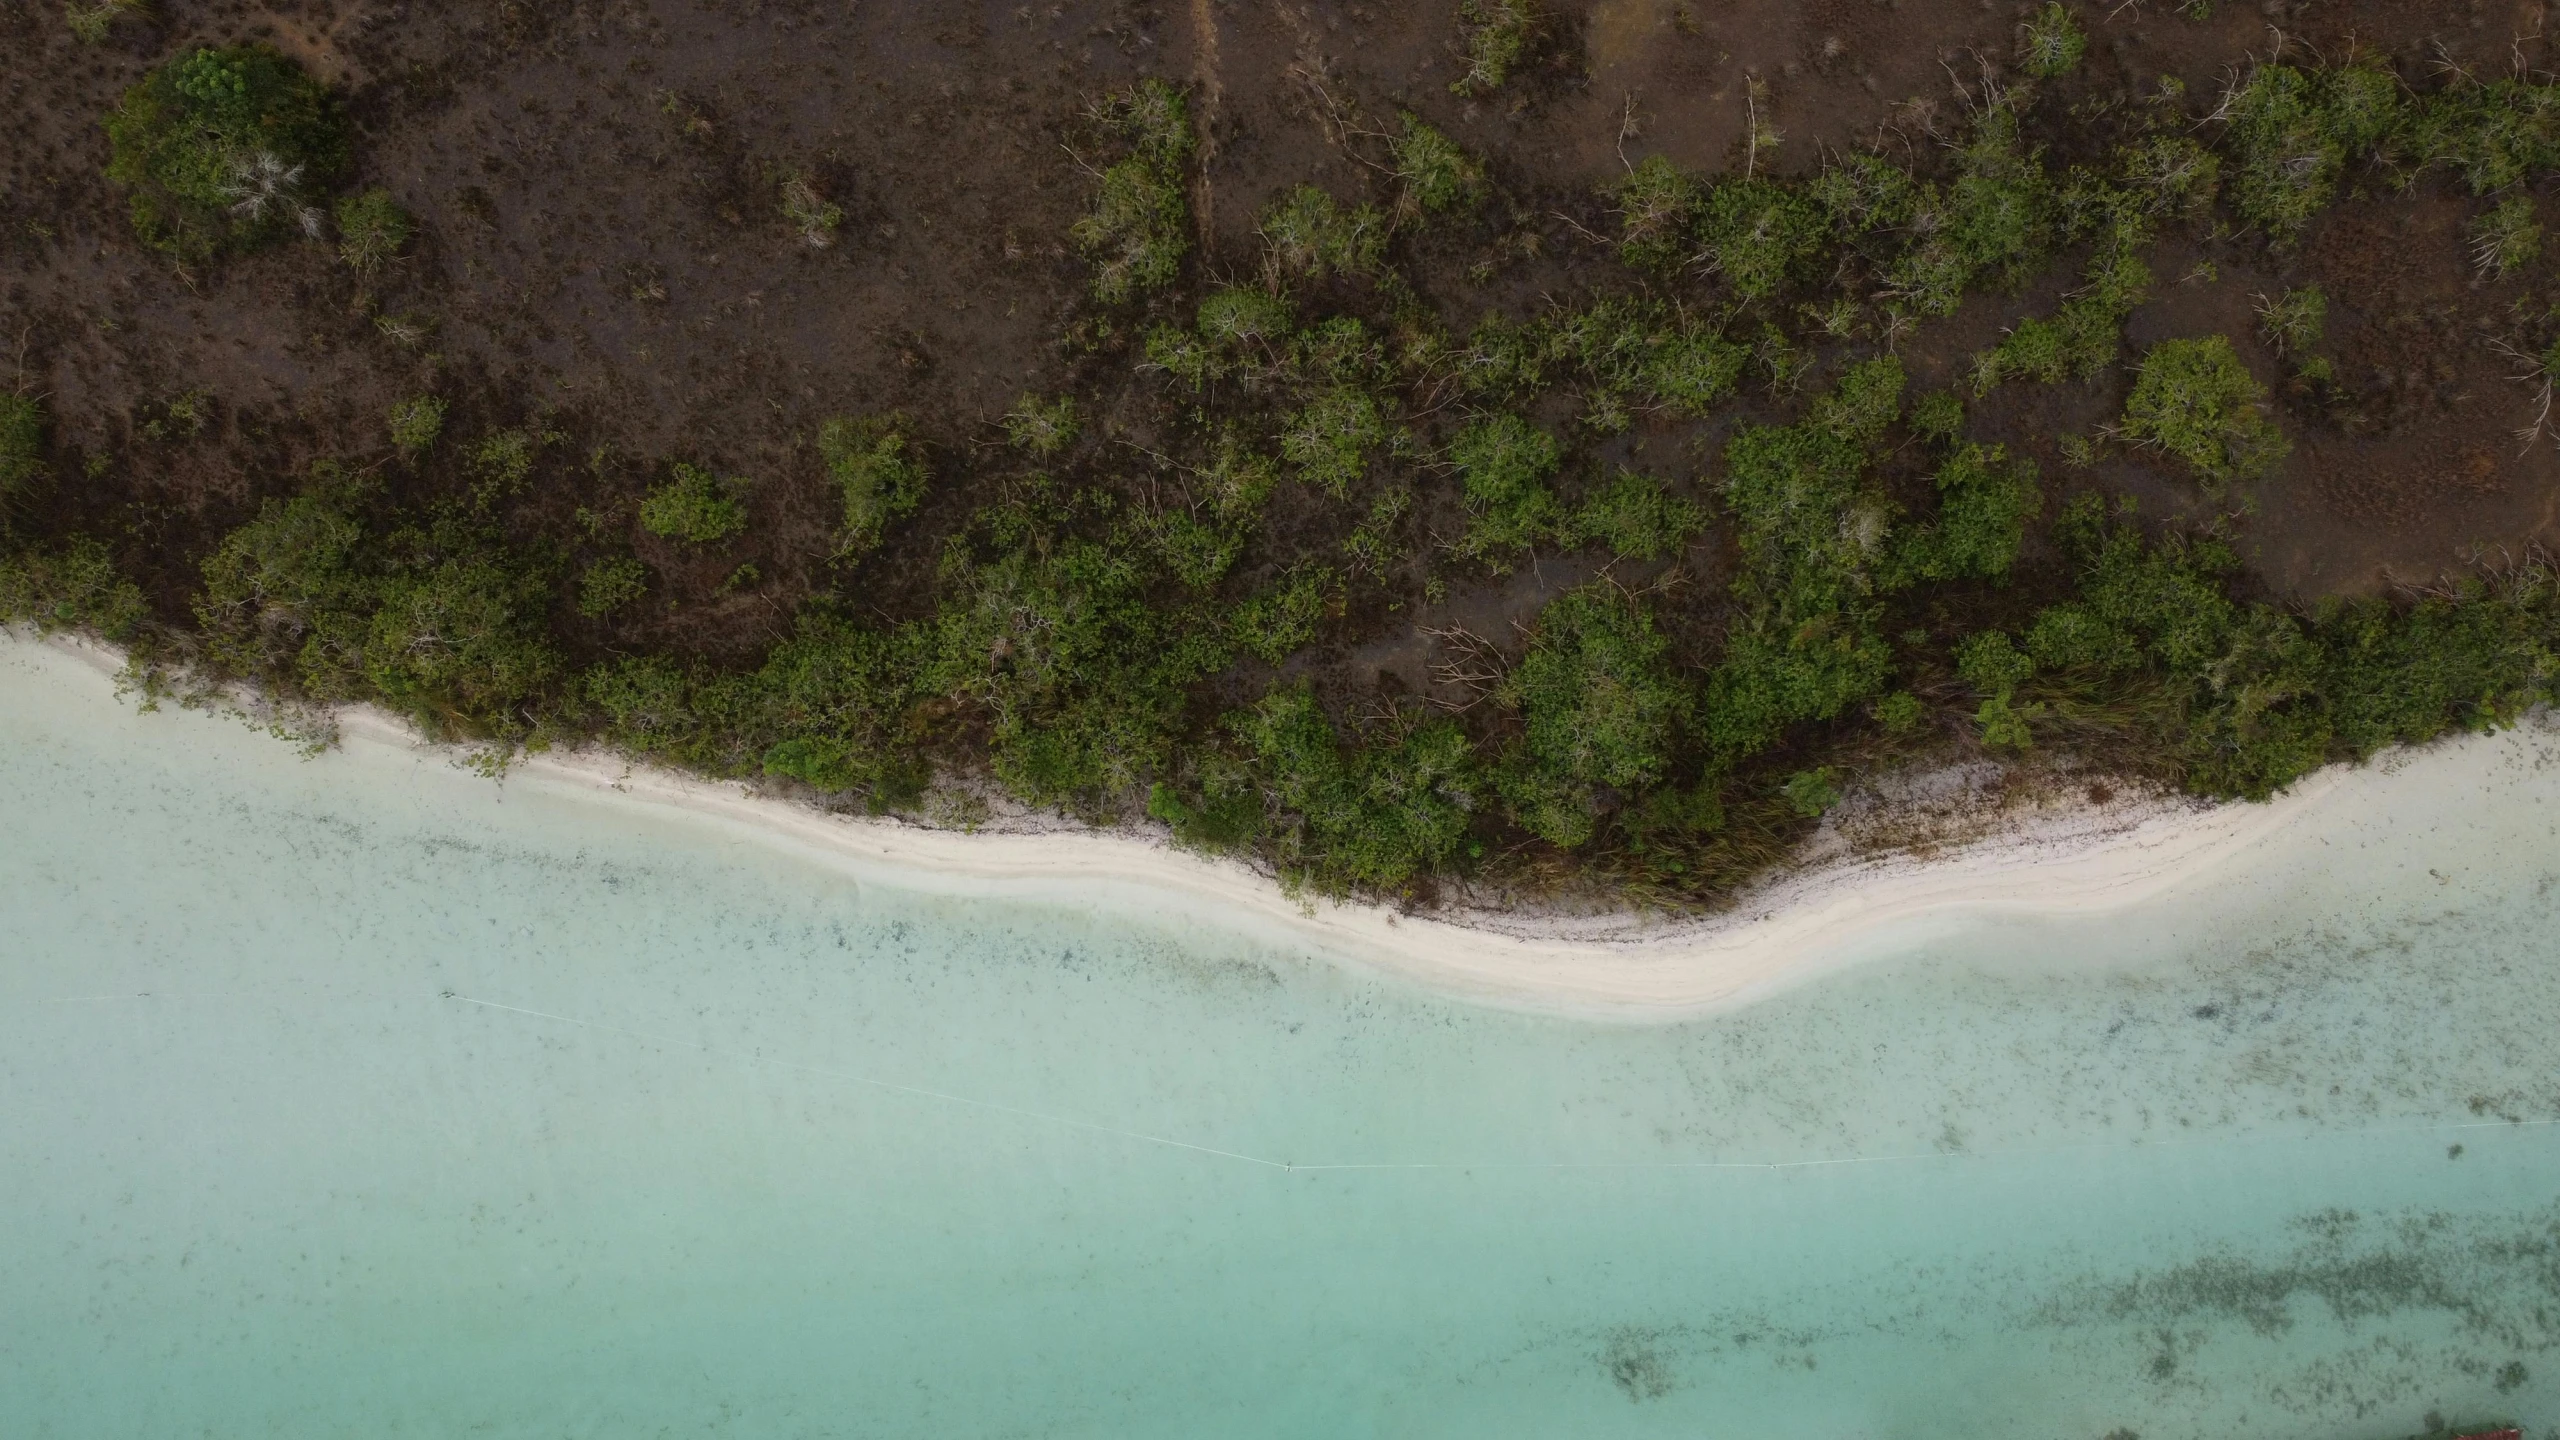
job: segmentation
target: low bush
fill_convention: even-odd
[[[1315,640],[1323,620],[1334,607],[1335,578],[1321,567],[1307,566],[1291,571],[1276,587],[1239,605],[1233,618],[1233,633],[1238,644],[1267,663],[1277,664]]]
[[[1692,233],[1702,197],[1697,183],[1658,153],[1637,164],[1613,189],[1621,224],[1618,252],[1622,261],[1634,268],[1666,273],[1686,263],[1693,253]]]
[[[1183,93],[1162,81],[1148,80],[1111,98],[1097,110],[1097,120],[1129,144],[1130,155],[1101,173],[1094,207],[1070,227],[1070,237],[1093,265],[1094,296],[1107,303],[1121,303],[1173,282],[1191,243],[1189,210],[1184,191],[1185,168],[1195,144]]]
[[[65,22],[77,39],[87,44],[101,44],[112,31],[115,21],[125,15],[142,13],[146,7],[146,0],[92,0],[86,4],[73,0],[65,8]]]
[[[2396,75],[2367,64],[2311,72],[2282,64],[2263,64],[2228,94],[2216,114],[2227,126],[2226,145],[2237,160],[2231,175],[2233,201],[2241,216],[2280,244],[2292,241],[2311,218],[2328,205],[2347,163],[2391,134],[2403,117],[2402,91]]]
[[[1002,421],[1009,445],[1041,458],[1052,458],[1064,451],[1080,434],[1080,421],[1073,396],[1061,396],[1053,401],[1045,401],[1033,394],[1024,394]]]
[[[385,189],[374,188],[340,199],[336,207],[340,260],[361,275],[370,275],[405,249],[413,233],[413,221]]]
[[[106,123],[112,150],[107,175],[129,191],[132,220],[143,242],[192,263],[252,250],[293,232],[319,237],[325,220],[318,199],[348,164],[347,142],[335,99],[294,62],[266,46],[200,49],[168,62],[127,92]]]
[[[725,540],[743,531],[748,523],[745,507],[739,497],[747,487],[745,480],[716,478],[708,469],[677,461],[668,480],[649,490],[638,507],[641,526],[653,535],[692,544],[710,544]]]
[[[413,464],[435,445],[442,433],[447,411],[446,401],[433,395],[423,395],[402,400],[392,406],[388,416],[389,437],[394,448],[404,460]]]
[[[0,624],[26,623],[46,632],[84,630],[120,644],[138,639],[149,616],[149,608],[138,587],[124,577],[112,554],[98,540],[77,536],[56,550],[26,549],[0,555]]]
[[[1331,889],[1352,885],[1384,890],[1398,890],[1420,875],[1444,871],[1472,849],[1465,838],[1475,810],[1479,780],[1473,750],[1463,731],[1447,720],[1411,726],[1377,744],[1349,748],[1304,685],[1274,690],[1255,706],[1227,717],[1227,727],[1243,751],[1245,774],[1265,799],[1267,818],[1257,817],[1287,880]],[[1206,807],[1182,801],[1168,788],[1159,792],[1159,809],[1181,829],[1183,818],[1200,816]],[[1230,813],[1250,810],[1229,800]]]
[[[2048,79],[2067,73],[2078,66],[2086,50],[2087,38],[2064,5],[2054,0],[2019,26],[2017,57],[2020,70],[2031,78]]]
[[[1326,192],[1312,185],[1299,185],[1265,211],[1258,228],[1276,265],[1284,272],[1319,277],[1335,273],[1358,276],[1375,273],[1383,262],[1388,229],[1387,217],[1366,203],[1345,210]]]
[[[0,390],[0,526],[6,525],[12,511],[46,478],[47,415],[41,403],[32,397]]]
[[[1450,87],[1453,93],[1466,96],[1483,96],[1503,86],[1527,56],[1538,27],[1539,15],[1535,0],[1459,0],[1460,55],[1464,73]]]
[[[650,572],[647,566],[635,557],[623,556],[598,560],[587,565],[580,574],[576,604],[580,614],[592,619],[605,619],[622,610],[646,594]]]
[[[1561,462],[1561,447],[1553,437],[1512,413],[1494,413],[1470,421],[1452,441],[1446,458],[1460,478],[1462,497],[1471,518],[1461,546],[1463,552],[1505,571],[1521,551],[1554,538],[1563,512],[1549,482]]]
[[[2265,390],[2236,355],[2226,337],[2163,341],[2145,355],[2120,426],[2127,438],[2162,450],[2189,464],[2211,493],[2261,476],[2289,453],[2290,443],[2264,410]]]
[[[1299,481],[1339,499],[1347,497],[1352,487],[1367,475],[1371,457],[1393,441],[1388,422],[1376,399],[1365,391],[1343,384],[1322,390],[1286,420],[1279,439],[1282,456],[1294,469]]]
[[[1677,554],[1705,529],[1708,516],[1701,505],[1673,494],[1660,478],[1622,468],[1575,512],[1568,528],[1579,542],[1603,544],[1620,556],[1652,563]]]
[[[1447,136],[1408,111],[1400,112],[1401,132],[1390,141],[1395,171],[1410,205],[1424,213],[1437,213],[1470,206],[1483,199],[1488,187],[1482,164]]]
[[[2481,276],[2501,279],[2540,256],[2544,230],[2536,219],[2533,198],[2528,194],[2515,194],[2473,221],[2469,233],[2473,261]]]
[[[807,249],[820,250],[831,248],[844,217],[843,207],[828,200],[818,189],[811,177],[796,173],[784,177],[779,186],[779,206],[784,219]]]
[[[1761,177],[1727,180],[1709,191],[1701,207],[1697,231],[1706,268],[1720,275],[1744,299],[1764,298],[1794,282],[1825,249],[1830,228],[1822,208],[1798,188]]]
[[[838,492],[844,522],[839,541],[841,554],[857,554],[877,546],[889,525],[912,514],[920,504],[930,478],[902,413],[860,418],[835,417],[821,423],[816,444],[826,473]]]
[[[1524,731],[1521,756],[1506,772],[1503,786],[1520,824],[1552,843],[1569,849],[1589,842],[1605,809],[1603,791],[1634,792],[1663,779],[1691,699],[1664,638],[1634,599],[1603,583],[1568,591],[1541,611],[1529,648],[1496,697],[1521,713]]]

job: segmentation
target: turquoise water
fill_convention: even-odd
[[[2560,1419],[2560,864],[2553,779],[2522,748],[2503,779],[2376,837],[2349,825],[2124,916],[1932,926],[1878,959],[1726,1016],[1667,1026],[1601,1025],[1455,1005],[1306,955],[1282,936],[1094,899],[937,897],[898,889],[725,825],[363,746],[313,761],[231,722],[135,713],[71,663],[20,644],[0,651],[0,1419],[6,1436],[1638,1436],[2183,1437],[2402,1437],[2439,1418]]]

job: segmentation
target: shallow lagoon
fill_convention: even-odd
[[[315,761],[222,719],[133,712],[77,661],[15,643],[0,659],[0,1297],[0,1430],[12,1435],[1695,1436],[1762,1426],[1818,1435],[2400,1437],[2440,1418],[2560,1418],[2560,778],[2519,739],[2497,786],[2266,854],[2168,900],[2104,919],[1941,922],[1863,943],[1876,957],[1733,1014],[1666,1026],[1602,1025],[1456,1005],[1305,953],[1277,930],[1133,913],[1118,897],[924,895],[729,826],[524,778],[493,786],[435,758],[362,745]]]

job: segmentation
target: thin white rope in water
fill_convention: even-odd
[[[690,1049],[710,1057],[841,1080],[886,1091],[1113,1136],[1292,1173],[1479,1170],[1564,1171],[1644,1170],[1667,1171],[1745,1170],[1772,1171],[1908,1162],[2008,1158],[2022,1155],[2125,1148],[2157,1148],[2247,1140],[2316,1139],[2337,1135],[2337,1131],[2261,1136],[2194,1136],[2156,1140],[2104,1141],[1993,1151],[1934,1151],[1781,1161],[1707,1161],[1655,1160],[1597,1161],[1368,1162],[1306,1163],[1284,1161],[924,1087],[879,1079],[836,1067],[723,1052],[698,1042],[447,992],[439,998],[487,1009],[522,1015],[652,1043]],[[2506,1130],[2560,1125],[2560,1119],[2418,1123],[2345,1132],[2360,1136],[2497,1129]]]

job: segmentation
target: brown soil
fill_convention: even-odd
[[[848,575],[828,568],[835,516],[808,441],[822,416],[902,406],[946,455],[971,454],[1018,393],[1096,387],[1126,359],[1083,357],[1059,341],[1090,310],[1063,236],[1090,188],[1072,153],[1089,99],[1143,74],[1189,82],[1208,155],[1196,200],[1208,274],[1250,272],[1255,214],[1290,184],[1386,193],[1338,134],[1413,108],[1489,159],[1502,196],[1475,222],[1427,235],[1404,270],[1449,318],[1529,307],[1616,276],[1589,235],[1607,222],[1595,188],[1650,152],[1707,172],[1752,162],[1800,173],[1828,150],[1875,140],[1921,153],[2027,7],[1988,0],[1610,0],[1561,4],[1534,71],[1484,102],[1454,98],[1453,5],[1361,3],[826,4],[811,0],[439,0],[162,0],[96,48],[76,43],[51,2],[0,10],[0,93],[12,139],[0,161],[0,331],[58,417],[60,487],[41,525],[108,536],[176,612],[210,543],[323,456],[357,457],[400,487],[463,484],[451,458],[409,476],[387,457],[387,406],[431,386],[454,399],[449,436],[535,422],[562,437],[544,451],[535,520],[559,536],[583,506],[620,534],[653,466],[684,456],[757,480],[749,540],[705,558],[637,538],[674,602],[585,635],[594,647],[664,645],[736,657],[771,639],[807,592],[834,585],[889,613],[915,605],[940,541],[983,496],[945,485],[885,551]],[[2160,258],[2157,296],[2130,323],[2131,343],[2218,329],[2280,390],[2287,367],[2253,338],[2252,296],[2312,280],[2329,291],[2337,389],[2287,391],[2295,457],[2259,490],[2244,540],[2271,589],[2304,597],[2435,575],[2480,548],[2560,539],[2560,444],[2518,445],[2536,398],[2487,342],[2509,332],[2528,286],[2474,280],[2461,231],[2477,204],[2435,184],[2345,204],[2285,254],[2243,240]],[[252,38],[288,50],[349,95],[363,183],[385,185],[421,220],[421,243],[370,287],[307,244],[191,274],[139,246],[107,184],[101,115],[155,63],[187,46]],[[2408,72],[2546,63],[2537,3],[2267,0],[2198,23],[2151,3],[2081,8],[2093,43],[2061,98],[2091,116],[2172,75],[2201,95],[2248,52],[2388,53]],[[1368,616],[1362,644],[1325,656],[1353,686],[1428,684],[1413,619],[1497,636],[1589,566],[1551,559],[1415,614]],[[2062,474],[2058,435],[2087,431],[2122,404],[2122,382],[2008,387],[1979,409],[1978,424]],[[2031,294],[1977,299],[1910,356],[1924,383],[1945,383],[2018,316],[2051,306],[2060,278]],[[1708,426],[1641,426],[1591,465],[1635,455],[1694,481],[1732,420]],[[812,251],[777,216],[772,195],[783,173],[808,173],[849,212],[836,246]],[[2171,514],[2200,508],[2193,484],[2133,458],[2087,476]],[[1129,394],[1101,428],[1143,443],[1160,418]],[[1277,526],[1348,528],[1341,514],[1284,504]],[[1745,156],[1752,109],[1784,136],[1776,152]],[[414,342],[386,338],[379,315],[418,318]],[[1693,582],[1717,566],[1713,537],[1687,563]],[[760,579],[722,588],[749,561]]]

